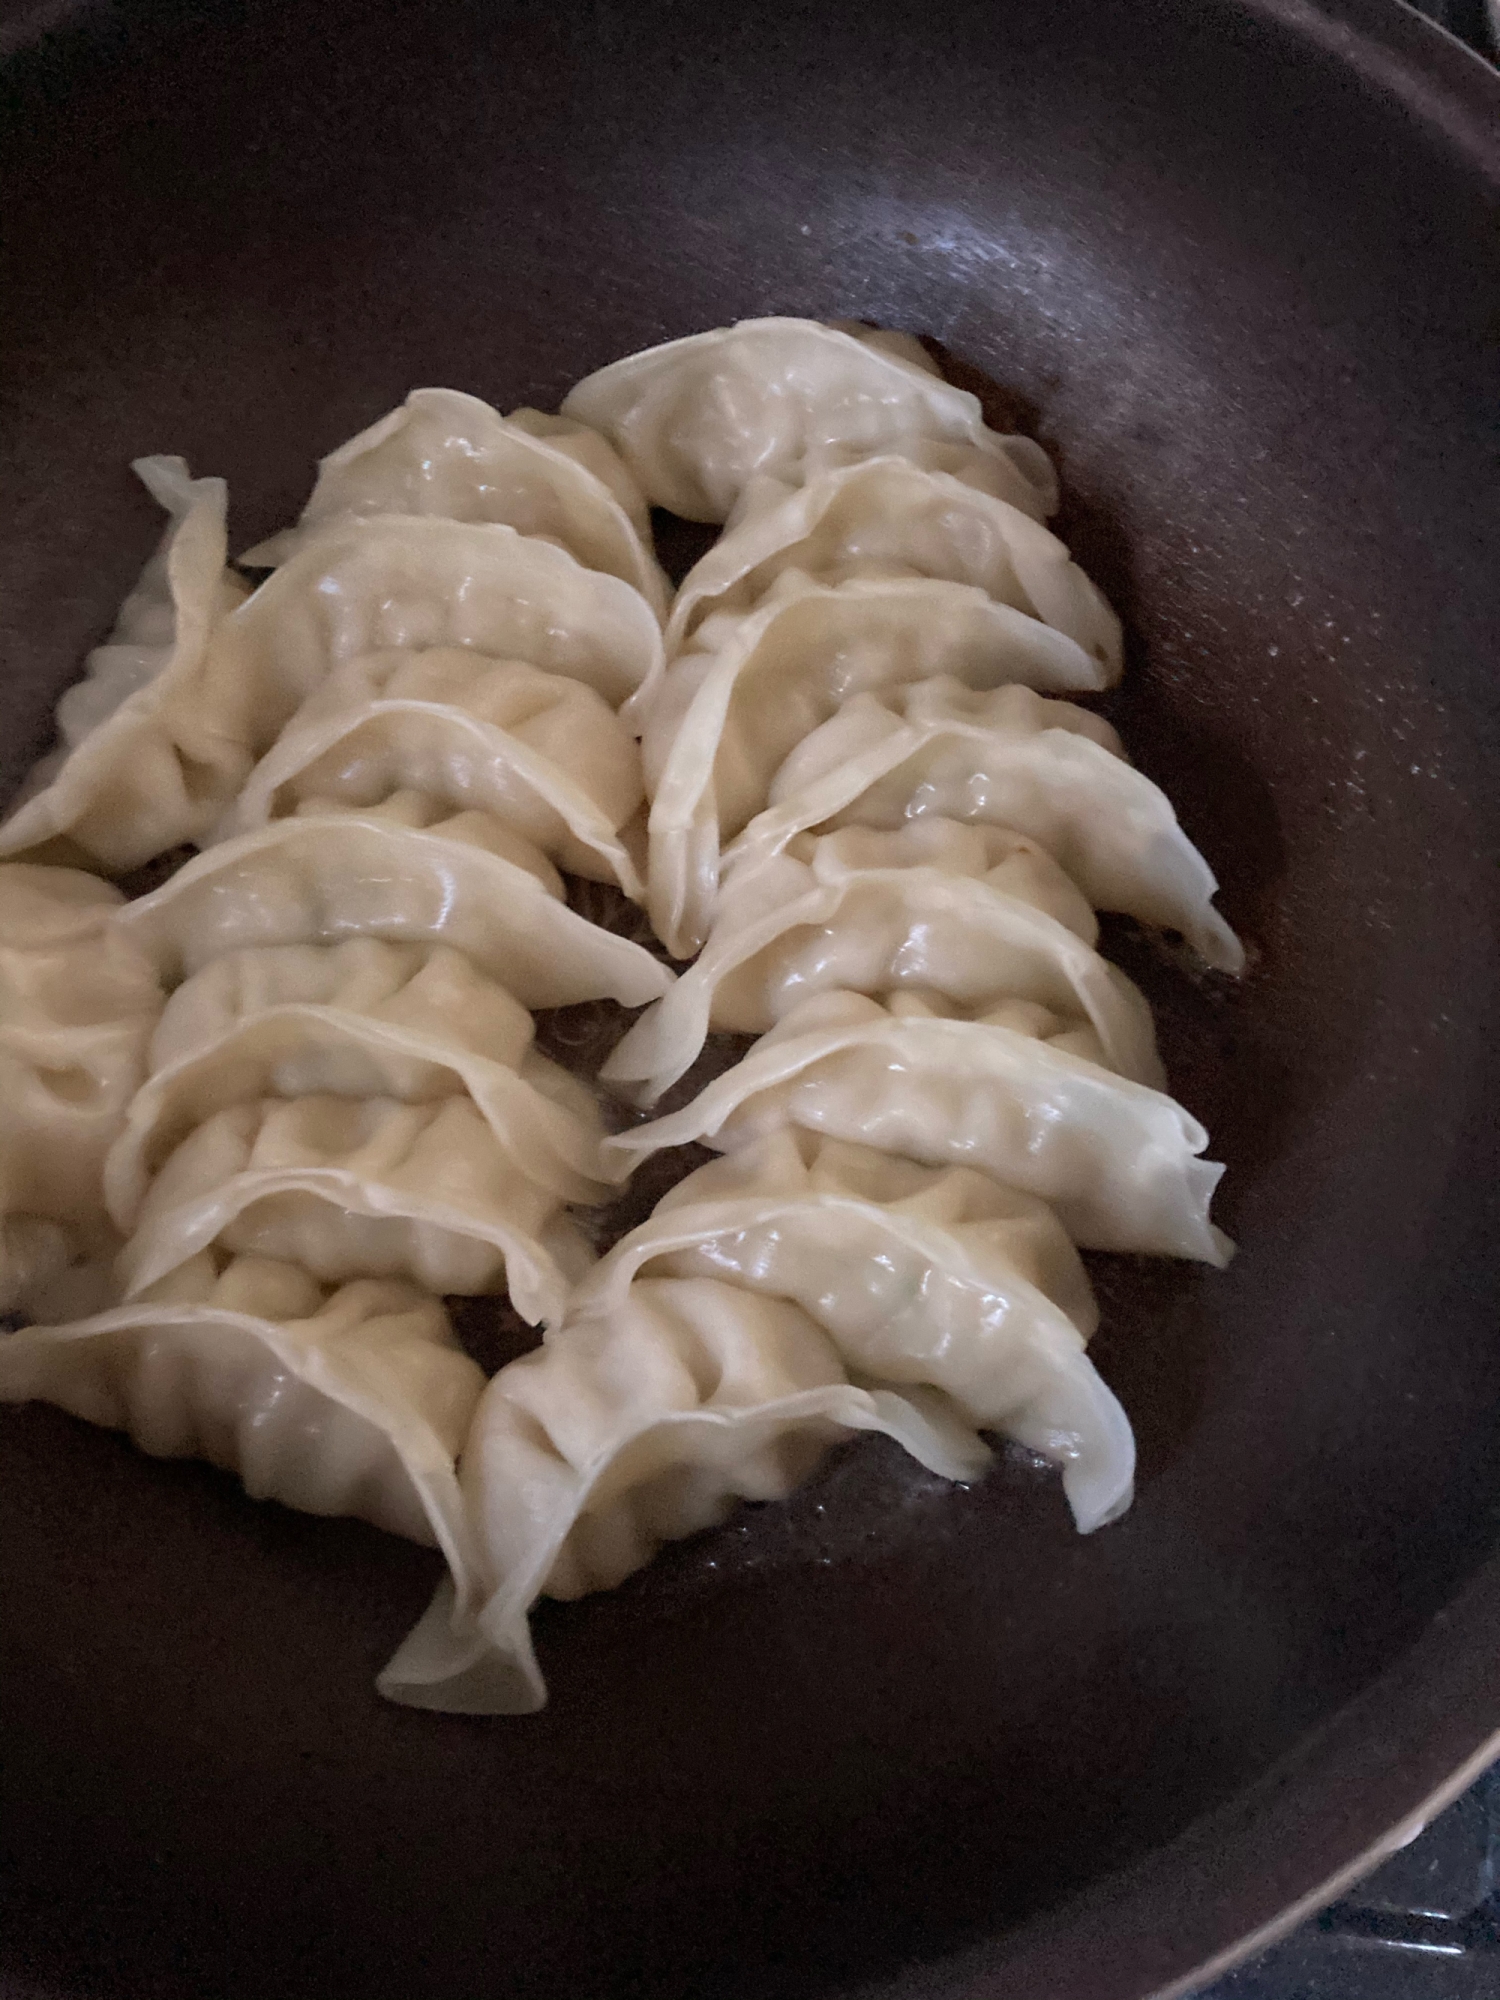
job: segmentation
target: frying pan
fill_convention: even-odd
[[[972,1491],[942,1487],[875,1442],[848,1449],[798,1498],[676,1548],[619,1592],[540,1616],[551,1708],[528,1722],[437,1717],[381,1705],[370,1678],[428,1596],[433,1558],[368,1531],[254,1505],[209,1470],[157,1464],[40,1408],[0,1420],[0,1986],[8,2000],[349,1995],[1137,2000],[1184,1984],[1418,1822],[1491,1751],[1500,1716],[1497,802],[1500,464],[1500,84],[1453,44],[1387,0],[828,0],[810,5],[160,0],[11,20],[7,91],[0,627],[7,770],[15,776],[43,746],[51,701],[106,623],[157,532],[124,463],[155,448],[230,477],[237,547],[296,510],[314,458],[425,381],[548,406],[585,370],[650,341],[757,312],[853,316],[920,331],[1058,454],[1069,502],[1062,530],[1126,617],[1130,665],[1115,717],[1217,868],[1256,967],[1236,996],[1202,990],[1118,940],[1158,1007],[1175,1083],[1229,1164],[1221,1217],[1244,1247],[1228,1275],[1097,1259],[1106,1323],[1095,1352],[1140,1432],[1140,1498],[1119,1526],[1076,1538],[1054,1479],[1015,1457]]]

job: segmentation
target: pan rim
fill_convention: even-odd
[[[1411,1842],[1500,1756],[1500,1556],[1487,1561],[1389,1669],[1239,1794],[1207,1813],[1150,1855],[998,1937],[854,1989],[863,2000],[1018,2000],[1184,2000],[1280,1940]],[[1404,1744],[1417,1711],[1428,1710],[1433,1747],[1414,1782]],[[1227,1928],[1213,1916],[1239,1883],[1252,1888],[1227,1944],[1213,1941]],[[1368,1793],[1373,1762],[1381,1787],[1359,1830],[1343,1831],[1348,1809]],[[1350,1858],[1328,1873],[1325,1855],[1342,1847]],[[1289,1879],[1310,1872],[1313,1886],[1294,1890]],[[1269,1887],[1280,1877],[1286,1885],[1279,1898]]]

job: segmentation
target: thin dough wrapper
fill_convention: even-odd
[[[1122,911],[1150,924],[1181,931],[1208,965],[1233,973],[1244,969],[1244,948],[1211,903],[1218,885],[1206,862],[1183,832],[1164,792],[1126,761],[1113,730],[1099,718],[1016,685],[975,693],[953,680],[933,680],[884,695],[858,695],[792,750],[770,785],[770,805],[743,832],[722,859],[726,883],[758,866],[804,830],[828,831],[851,825],[890,830],[924,816],[1007,826],[1032,838],[1054,856],[1096,909]]]
[[[218,833],[221,838],[248,831],[274,818],[333,805],[368,810],[397,792],[414,792],[451,811],[482,809],[516,830],[563,868],[594,880],[612,880],[637,900],[642,892],[637,865],[618,835],[643,804],[639,753],[628,728],[595,690],[560,675],[456,648],[366,655],[346,663],[310,696],[254,771]]]
[[[210,1046],[152,1076],[132,1101],[125,1127],[107,1157],[104,1184],[111,1214],[122,1232],[133,1227],[152,1175],[197,1125],[234,1105],[270,1098],[333,1096],[346,1099],[387,1098],[432,1107],[445,1099],[464,1097],[479,1113],[498,1148],[523,1172],[559,1200],[597,1203],[608,1189],[599,1152],[604,1130],[588,1089],[533,1050],[522,1057],[519,1069],[452,1045],[439,1031],[333,1008],[285,1003],[242,1023]]]
[[[1090,1059],[1045,1011],[1009,1006],[980,1021],[942,1018],[912,996],[899,996],[886,1007],[855,993],[827,993],[805,1001],[680,1113],[618,1134],[604,1144],[622,1179],[639,1160],[671,1147],[700,1142],[728,1152],[790,1125],[933,1165],[971,1166],[1049,1202],[1073,1238],[1085,1248],[1175,1256],[1225,1266],[1234,1246],[1209,1220],[1210,1202],[1224,1168],[1200,1157],[1209,1142],[1206,1130],[1169,1096],[1121,1078]]]
[[[944,579],[981,588],[992,598],[1049,625],[1079,646],[1113,682],[1121,668],[1120,623],[1095,585],[1071,559],[1064,544],[1023,512],[944,473],[924,471],[901,458],[882,457],[820,476],[800,491],[746,515],[689,571],[677,594],[666,634],[668,657],[675,655],[710,612],[748,610],[788,570],[801,570],[830,585],[852,577],[900,576]]]
[[[46,1217],[23,1214],[0,1215],[0,1312],[23,1314],[27,1320],[53,1323],[102,1308],[113,1299],[112,1264],[115,1242]]]
[[[131,1128],[145,1121],[148,1095],[168,1070],[210,1072],[219,1050],[254,1050],[258,1022],[275,1014],[288,1034],[272,1066],[274,1094],[398,1095],[415,1102],[470,1089],[494,1130],[520,1116],[515,1137],[532,1175],[569,1200],[596,1200],[601,1173],[599,1106],[588,1086],[535,1051],[533,1017],[507,990],[450,947],[396,945],[355,937],[340,944],[255,947],[213,959],[170,995],[152,1039],[147,1063],[154,1080],[131,1108]],[[225,1102],[240,1101],[247,1092],[225,1080]],[[519,1085],[494,1076],[495,1069],[518,1073]]]
[[[937,1388],[975,1427],[998,1431],[1059,1463],[1078,1527],[1085,1533],[1116,1517],[1131,1501],[1134,1455],[1129,1423],[1083,1351],[1098,1315],[1083,1266],[1059,1221],[1042,1201],[967,1168],[933,1168],[785,1127],[698,1170],[669,1191],[648,1220],[614,1246],[579,1288],[573,1306],[579,1316],[615,1310],[638,1275],[711,1277],[796,1303],[825,1329],[852,1374],[869,1386]]]
[[[591,686],[616,709],[638,692],[648,697],[662,672],[662,633],[641,594],[615,577],[587,569],[556,545],[495,524],[455,522],[436,517],[384,515],[333,523],[317,532],[217,628],[205,667],[205,703],[221,735],[259,755],[267,750],[301,703],[341,664],[369,653],[463,647],[498,660],[518,660]]]
[[[837,987],[881,995],[909,987],[936,992],[969,1007],[1011,998],[1035,1002],[1092,1027],[1107,1061],[1122,1074],[1155,1085],[1161,1078],[1150,1011],[1137,989],[1094,950],[1095,919],[1080,893],[1041,848],[1003,828],[971,828],[936,820],[914,822],[891,834],[852,828],[790,847],[725,896],[707,947],[666,998],[633,1026],[599,1073],[651,1103],[692,1065],[710,1029],[763,1033],[808,994]]]
[[[133,469],[171,518],[161,543],[122,607],[110,638],[87,657],[84,679],[67,689],[57,707],[57,726],[63,744],[33,771],[0,829],[0,856],[20,855],[125,873],[208,830],[243,781],[251,761],[240,741],[225,734],[200,692],[205,658],[215,627],[248,593],[226,568],[226,487],[221,479],[192,480],[181,458],[153,457],[135,461]]]
[[[631,1283],[608,1314],[570,1319],[540,1350],[502,1368],[482,1397],[462,1462],[470,1551],[378,1680],[381,1691],[395,1701],[448,1712],[519,1713],[540,1709],[546,1697],[526,1618],[538,1595],[571,1598],[614,1586],[649,1561],[661,1545],[721,1523],[736,1501],[784,1498],[834,1444],[854,1431],[883,1431],[941,1476],[968,1480],[983,1471],[989,1453],[938,1394],[854,1386],[827,1337],[807,1314],[779,1299],[760,1298],[712,1279],[656,1279]]]
[[[350,1516],[443,1550],[451,1562],[462,1562],[462,1521],[454,1463],[485,1383],[481,1369],[459,1349],[441,1305],[401,1283],[361,1281],[330,1295],[296,1267],[252,1257],[233,1259],[222,1269],[202,1255],[155,1295],[75,1323],[0,1335],[0,1401],[42,1400],[96,1425],[127,1431],[141,1449],[157,1457],[203,1459],[239,1476],[248,1494],[314,1514]]]
[[[212,960],[169,996],[151,1041],[149,1065],[153,1073],[203,1054],[269,1010],[293,1005],[352,1014],[443,1042],[447,1048],[517,1069],[531,1050],[535,1031],[530,1013],[508,990],[449,947],[393,944],[355,937],[337,945],[283,945],[233,952]]]
[[[477,811],[420,829],[373,812],[287,819],[215,846],[179,871],[161,889],[123,910],[118,922],[173,986],[216,957],[245,947],[340,942],[360,935],[398,944],[444,944],[460,951],[530,1010],[607,997],[637,1007],[669,990],[673,975],[643,948],[587,922],[559,901],[560,884],[542,879],[515,859],[516,836]],[[508,854],[475,843],[475,835],[490,841],[505,835]]]
[[[533,1178],[500,1144],[472,1103],[456,1096],[420,1105],[322,1096],[236,1104],[205,1119],[161,1166],[142,1204],[135,1233],[119,1255],[119,1274],[127,1297],[139,1296],[201,1251],[213,1247],[295,1263],[329,1284],[364,1275],[409,1278],[435,1294],[483,1294],[504,1285],[523,1319],[558,1323],[572,1278],[591,1261],[583,1238],[559,1212],[559,1198]]]
[[[586,567],[616,576],[640,592],[660,620],[665,617],[669,586],[651,551],[649,516],[644,498],[627,468],[603,437],[585,425],[523,407],[504,417],[477,397],[445,388],[415,389],[402,405],[321,460],[316,485],[297,526],[248,551],[242,560],[253,566],[279,566],[302,546],[310,532],[340,518],[381,514],[433,515],[454,520],[506,524],[522,534],[556,542]]]
[[[723,523],[755,483],[771,479],[793,487],[822,470],[877,453],[898,453],[945,470],[960,470],[1041,519],[1058,505],[1057,479],[1045,452],[1031,440],[988,431],[977,398],[945,381],[915,341],[883,331],[790,318],[764,318],[694,335],[625,357],[582,380],[565,399],[561,409],[608,436],[654,503],[690,520]]]
[[[832,587],[787,570],[752,611],[714,613],[667,672],[646,714],[642,753],[652,804],[649,822],[649,906],[656,931],[676,957],[689,957],[702,943],[718,889],[719,849],[763,809],[778,769],[799,743],[855,696],[948,676],[978,690],[1012,682],[1059,692],[1097,690],[1106,684],[1101,668],[1073,640],[969,584],[929,578],[854,578]]]
[[[163,1001],[152,967],[114,929],[121,893],[95,877],[73,870],[14,862],[0,867],[0,1155],[0,1311],[68,1312],[75,1296],[90,1304],[103,1295],[115,1240],[106,1218],[102,1188],[103,1162],[145,1072],[147,1043]]]
[[[162,1009],[162,995],[152,967],[118,930],[118,914],[126,903],[120,889],[85,871],[21,862],[0,864],[0,1027],[29,1032],[54,1027],[88,1029],[119,1021],[152,1022]]]

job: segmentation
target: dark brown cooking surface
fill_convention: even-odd
[[[361,1528],[301,1519],[38,1410],[0,1416],[0,1988],[9,2000],[256,2000],[317,1994],[532,2000],[810,2000],[837,1992],[1132,2000],[1316,1884],[1500,1724],[1497,1143],[1500,394],[1500,86],[1381,0],[966,0],[802,6],[186,0],[97,10],[10,71],[0,219],[0,638],[8,773],[42,747],[51,699],[106,623],[156,532],[125,461],[161,449],[230,478],[236,547],[292,513],[317,455],[426,381],[550,405],[580,373],[645,342],[754,312],[857,316],[921,331],[1007,389],[1063,465],[1073,546],[1125,614],[1131,649],[1116,720],[1223,876],[1225,908],[1259,955],[1245,993],[1226,999],[1147,968],[1176,1082],[1229,1164],[1222,1218],[1245,1246],[1230,1274],[1101,1263],[1100,1364],[1138,1426],[1143,1479],[1124,1523],[1079,1540],[1054,1481],[1015,1461],[980,1490],[948,1490],[874,1442],[846,1452],[796,1501],[674,1550],[615,1595],[542,1611],[537,1628],[553,1705],[530,1722],[470,1722],[381,1705],[370,1680],[427,1597],[434,1559]]]

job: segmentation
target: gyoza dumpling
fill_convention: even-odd
[[[468,1552],[377,1682],[384,1695],[411,1705],[459,1713],[517,1713],[537,1710],[546,1697],[526,1618],[539,1594],[568,1599],[617,1585],[662,1545],[722,1522],[736,1501],[784,1498],[840,1438],[865,1429],[890,1434],[932,1471],[959,1480],[978,1476],[990,1454],[939,1394],[854,1386],[826,1334],[795,1305],[704,1278],[628,1282],[607,1313],[572,1317],[537,1350],[499,1371],[481,1399],[462,1459]]]
[[[149,1068],[155,1073],[205,1053],[267,1011],[293,1005],[352,1014],[444,1042],[444,1046],[517,1069],[531,1052],[535,1029],[531,1015],[502,984],[477,969],[464,955],[444,945],[404,945],[357,937],[333,945],[295,944],[238,950],[211,960],[168,997],[150,1043]]]
[[[639,752],[630,731],[604,699],[585,684],[517,662],[499,661],[459,648],[363,655],[337,668],[303,705],[253,773],[219,831],[219,838],[249,830],[273,818],[334,804],[359,809],[375,806],[397,791],[414,791],[453,812],[482,808],[525,836],[561,867],[594,880],[614,880],[630,896],[642,894],[637,866],[618,835],[643,803]]]
[[[133,1227],[153,1173],[194,1128],[229,1106],[271,1097],[391,1098],[416,1105],[464,1095],[478,1110],[498,1146],[529,1176],[561,1200],[588,1203],[605,1198],[607,1183],[600,1152],[603,1131],[596,1103],[587,1088],[530,1047],[531,1015],[455,952],[354,941],[338,947],[294,946],[244,952],[212,963],[182,987],[157,1032],[152,1076],[138,1092],[106,1163],[104,1184],[111,1215],[123,1233]],[[378,1001],[350,1004],[348,989],[368,982],[370,952],[408,961],[407,975]],[[329,970],[325,1002],[295,997],[315,983],[305,977],[307,959],[337,959],[352,954],[354,962]],[[232,991],[237,999],[252,993],[259,1004],[224,1021],[216,1035],[200,1039],[214,1005]],[[279,966],[285,968],[284,998],[277,998]],[[278,961],[280,966],[246,965],[246,961]],[[213,990],[206,1000],[195,989],[206,984]]]
[[[1202,1158],[1208,1133],[1173,1099],[1102,1068],[1048,1011],[1010,1002],[979,1019],[944,1018],[916,995],[895,995],[887,1006],[853,993],[823,993],[797,1006],[740,1061],[673,1116],[623,1132],[604,1143],[622,1178],[637,1161],[660,1150],[696,1141],[729,1151],[789,1125],[934,1165],[970,1166],[1048,1201],[1074,1239],[1086,1248],[1178,1256],[1222,1266],[1233,1252],[1228,1238],[1209,1221],[1209,1205],[1224,1168]]]
[[[352,1516],[442,1550],[453,1563],[464,1561],[455,1461],[484,1384],[483,1372],[458,1347],[441,1304],[400,1283],[352,1282],[330,1296],[304,1271],[270,1260],[242,1256],[223,1265],[203,1254],[150,1296],[75,1323],[0,1333],[0,1402],[46,1401],[90,1423],[127,1431],[139,1447],[154,1456],[200,1458],[238,1475],[250,1495],[316,1514]]]
[[[652,925],[674,956],[689,957],[702,943],[717,889],[719,849],[761,811],[778,768],[800,742],[856,695],[949,676],[974,689],[1014,682],[1056,691],[1094,691],[1107,684],[1100,666],[1074,640],[970,584],[927,578],[854,578],[832,587],[787,570],[752,611],[714,613],[668,670],[646,712],[641,751],[651,798],[648,888]]]
[[[1106,1060],[1122,1074],[1155,1084],[1161,1077],[1149,1008],[1135,987],[1093,949],[1096,921],[1079,891],[1039,847],[1009,830],[930,820],[884,834],[852,828],[817,839],[800,838],[724,895],[708,944],[665,999],[633,1026],[599,1073],[650,1103],[692,1065],[710,1029],[762,1033],[809,993],[838,987],[880,995],[915,986],[974,1008],[1007,998],[1034,1001],[1093,1028]]]
[[[560,1214],[561,1202],[499,1140],[466,1096],[415,1105],[319,1095],[238,1103],[207,1117],[162,1163],[140,1207],[134,1234],[120,1253],[117,1269],[126,1297],[137,1297],[201,1251],[212,1247],[294,1263],[329,1284],[364,1275],[409,1278],[434,1294],[483,1294],[504,1285],[522,1318],[534,1323],[560,1320],[570,1282],[591,1260],[581,1234]]]
[[[877,453],[897,453],[947,471],[957,470],[1040,518],[1057,507],[1057,480],[1047,456],[1035,442],[988,431],[977,398],[943,380],[918,344],[904,335],[801,319],[765,318],[720,328],[633,354],[588,376],[570,392],[561,409],[607,435],[654,503],[688,519],[719,523],[727,519],[752,481],[769,479],[796,486],[819,471]]]
[[[722,859],[723,878],[757,867],[806,828],[824,831],[854,825],[890,830],[923,816],[1007,826],[1034,839],[1057,860],[1097,909],[1123,911],[1147,923],[1181,931],[1208,964],[1233,973],[1243,969],[1244,949],[1211,903],[1218,884],[1200,853],[1186,837],[1165,794],[1127,761],[1109,724],[1067,703],[1047,701],[1021,685],[975,692],[952,679],[937,679],[882,694],[857,695],[791,751],[769,787],[769,807],[748,825]]]
[[[819,476],[799,491],[736,522],[683,579],[666,632],[668,656],[674,656],[711,611],[747,610],[762,598],[778,575],[795,568],[829,585],[856,576],[931,577],[976,586],[992,597],[1057,629],[1104,669],[1107,682],[1118,677],[1121,661],[1120,624],[1102,595],[1055,536],[1025,513],[944,473],[924,471],[902,458],[884,456]]]
[[[251,760],[240,742],[226,737],[199,692],[204,658],[214,627],[247,593],[226,568],[226,488],[222,479],[192,479],[180,458],[154,457],[135,460],[134,469],[171,518],[160,545],[122,606],[111,637],[87,657],[84,678],[65,691],[56,710],[61,747],[34,769],[0,829],[0,854],[88,864],[121,874],[201,834],[213,823],[248,771]]]
[[[670,588],[652,553],[646,501],[625,465],[597,431],[569,419],[522,407],[504,418],[491,406],[463,392],[428,387],[413,391],[402,405],[321,460],[316,485],[297,526],[248,551],[242,560],[255,567],[281,564],[302,545],[311,531],[342,517],[381,514],[431,515],[458,520],[506,524],[527,535],[554,541],[587,567],[619,577],[643,594],[659,619],[664,617]]]
[[[115,888],[83,872],[18,863],[0,866],[0,1311],[52,1309],[42,1296],[76,1263],[86,1267],[57,1299],[64,1312],[78,1287],[91,1304],[96,1287],[87,1267],[98,1266],[99,1285],[114,1243],[105,1212],[102,1179],[105,1154],[124,1124],[128,1105],[144,1076],[147,1044],[163,998],[151,965],[114,928],[123,898]]]
[[[166,984],[175,985],[220,954],[250,946],[331,943],[362,935],[395,943],[445,944],[461,951],[529,1009],[549,1008],[605,996],[636,1007],[670,989],[673,976],[643,948],[588,922],[560,901],[561,885],[539,853],[528,867],[524,841],[488,814],[473,811],[424,827],[400,823],[386,806],[377,811],[284,819],[213,847],[180,870],[162,888],[122,910],[117,923],[157,966]]]
[[[218,627],[205,664],[205,707],[221,735],[259,755],[269,748],[302,701],[341,663],[372,652],[463,647],[499,660],[518,660],[590,685],[614,707],[653,687],[662,669],[662,634],[654,614],[639,593],[613,576],[585,568],[563,549],[498,524],[457,522],[436,517],[384,515],[337,522],[319,530]]]
[[[1083,1533],[1110,1521],[1130,1504],[1134,1447],[1128,1421],[1083,1352],[1098,1316],[1086,1273],[1063,1227],[1044,1202],[967,1168],[934,1168],[785,1127],[689,1174],[660,1201],[649,1220],[620,1240],[577,1289],[573,1310],[580,1316],[616,1310],[637,1276],[715,1277],[754,1292],[790,1299],[823,1326],[853,1376],[868,1386],[937,1388],[975,1427],[999,1431],[1062,1464],[1064,1489]]]
[[[147,1036],[164,1002],[152,967],[119,931],[117,917],[126,900],[118,888],[85,871],[20,862],[0,864],[0,1027],[19,1037],[130,1021]]]
[[[117,1239],[87,1238],[84,1232],[51,1218],[24,1214],[0,1215],[0,1313],[24,1315],[28,1321],[50,1322],[104,1306],[115,1294],[111,1267]]]

